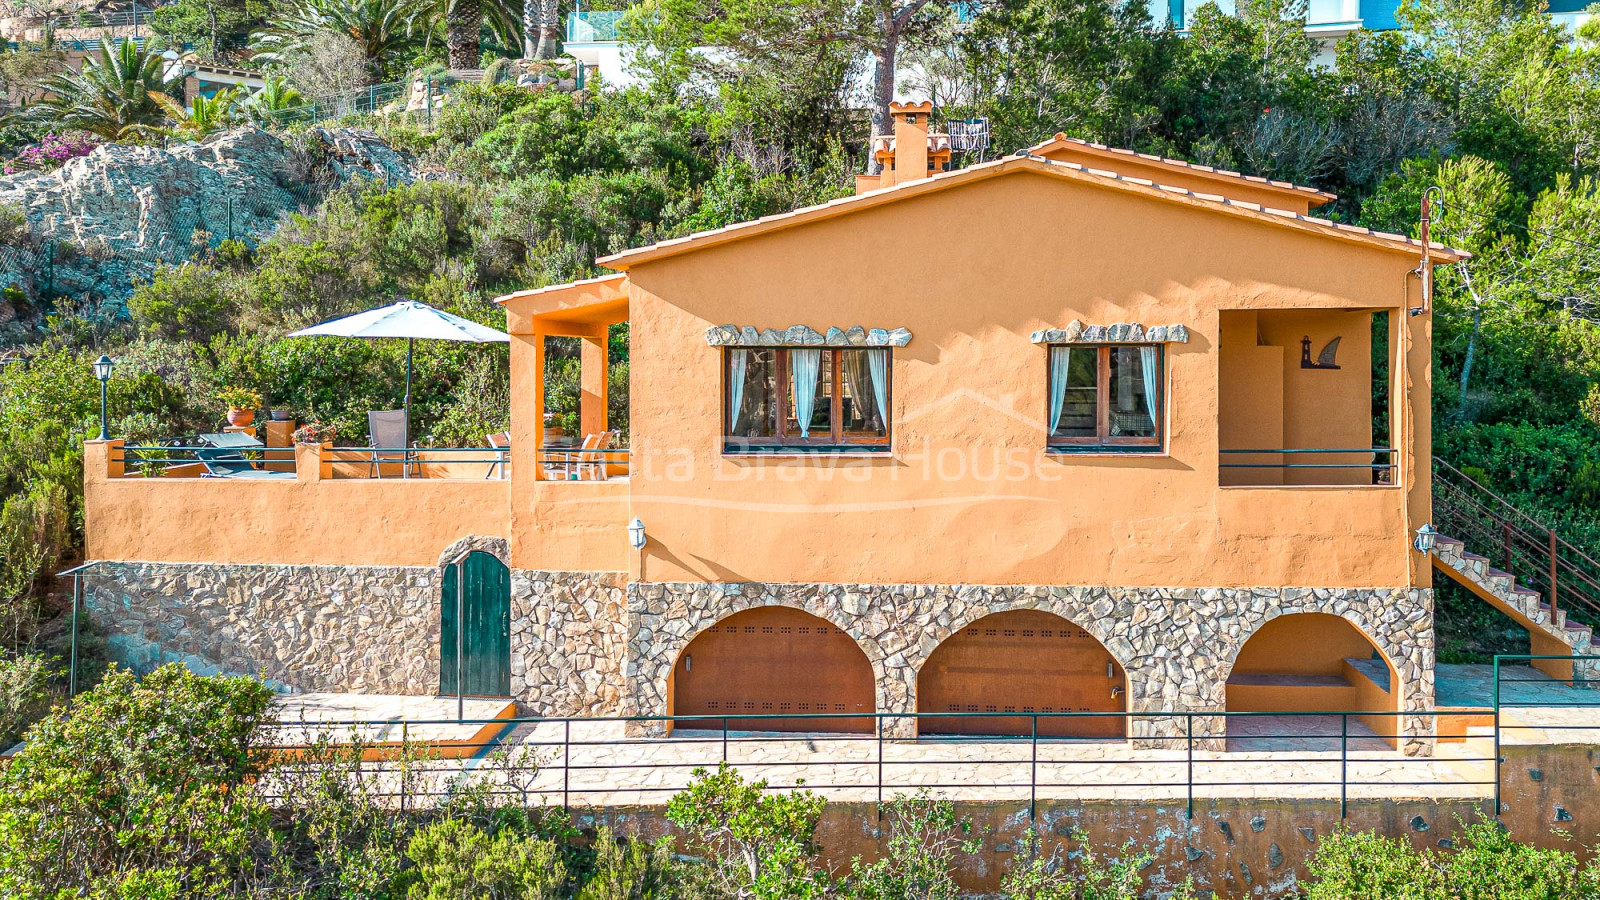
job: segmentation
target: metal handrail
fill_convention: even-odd
[[[1545,595],[1553,624],[1564,599],[1569,613],[1573,606],[1581,607],[1586,624],[1600,624],[1600,562],[1556,533],[1555,529],[1543,523],[1441,459],[1433,459],[1433,497],[1436,517],[1445,532],[1461,532],[1452,536],[1498,545],[1502,550],[1504,571]]]
[[[756,764],[768,769],[859,767],[876,772],[875,783],[805,784],[808,789],[876,790],[881,802],[884,791],[911,787],[885,778],[887,767],[962,766],[962,777],[926,786],[940,788],[1003,788],[1028,791],[1030,815],[1036,817],[1039,789],[1068,787],[1095,788],[1135,787],[1132,783],[1094,783],[1076,779],[1051,781],[1040,778],[1039,744],[1105,743],[1107,739],[1042,736],[1039,720],[1121,719],[1124,723],[1155,721],[1182,726],[1178,733],[1134,737],[1182,754],[1171,758],[1130,757],[1142,767],[1182,767],[1183,777],[1161,786],[1183,789],[1189,817],[1193,819],[1196,789],[1244,784],[1286,787],[1339,786],[1341,818],[1348,815],[1349,788],[1363,785],[1491,787],[1489,779],[1368,781],[1351,777],[1351,763],[1425,764],[1433,760],[1405,756],[1401,748],[1351,751],[1352,737],[1405,743],[1407,736],[1352,735],[1350,718],[1434,718],[1434,739],[1451,740],[1487,736],[1436,732],[1440,716],[1454,714],[1430,710],[1335,711],[1173,712],[1041,712],[769,713],[655,716],[596,716],[407,720],[283,721],[280,728],[300,730],[304,735],[330,736],[335,728],[401,730],[409,737],[421,726],[499,726],[494,736],[479,740],[448,740],[451,749],[470,751],[475,759],[514,730],[527,736],[516,743],[525,749],[559,751],[559,758],[541,768],[562,770],[560,787],[522,788],[523,793],[561,795],[563,806],[571,805],[571,773],[624,772],[643,769],[682,771],[730,761],[730,747],[803,742],[811,748],[802,758],[783,759],[767,754]],[[1275,753],[1265,762],[1338,765],[1338,777],[1306,777],[1253,781],[1197,774],[1197,766],[1213,772],[1218,765],[1262,763],[1254,751],[1237,757],[1212,748],[1228,736],[1195,727],[1198,720],[1269,717],[1340,717],[1338,735],[1302,728],[1261,738],[1327,741],[1329,752],[1306,748]],[[1029,720],[1024,733],[1008,736],[924,735],[913,738],[888,738],[884,724],[892,720],[995,719]],[[912,744],[999,744],[1030,749],[1028,755],[1014,758],[898,759],[885,756],[885,745]],[[720,747],[720,759],[618,761],[613,753],[598,761],[573,762],[573,748],[651,747],[665,745]],[[680,734],[645,735],[621,740],[572,738],[573,724],[671,724]],[[760,723],[769,720],[871,721],[871,730],[836,733],[759,733]],[[818,757],[817,739],[832,743],[876,745],[873,757]],[[590,792],[624,791],[637,794],[675,792],[683,788],[658,784],[595,784],[581,789]],[[978,772],[997,766],[1027,769],[1026,780],[987,780]],[[1108,759],[1098,754],[1089,759],[1042,759],[1049,766],[1104,766]],[[1450,764],[1486,764],[1486,772],[1499,772],[1491,755],[1450,756]],[[269,755],[303,748],[304,743],[268,742],[255,749]],[[530,727],[559,725],[560,737],[540,740]],[[351,743],[371,746],[371,738],[356,732]],[[1214,755],[1197,759],[1197,748]],[[384,760],[380,754],[375,764],[381,770]],[[1339,753],[1329,755],[1336,740]]]
[[[1325,448],[1299,448],[1219,449],[1219,454],[1241,454],[1264,455],[1287,454],[1361,454],[1384,455],[1388,458],[1384,462],[1346,463],[1219,463],[1219,468],[1230,469],[1250,468],[1255,469],[1358,469],[1371,470],[1396,469],[1398,465],[1394,458],[1395,449],[1382,447],[1333,449]]]

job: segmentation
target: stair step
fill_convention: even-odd
[[[1464,551],[1462,554],[1463,558],[1470,561],[1479,562],[1477,561],[1485,562],[1489,561],[1487,557],[1473,553],[1469,551]]]
[[[1445,535],[1440,534],[1435,536],[1435,546],[1442,544],[1447,544],[1459,546],[1464,546],[1464,542],[1459,539]]]

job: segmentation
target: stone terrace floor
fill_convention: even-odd
[[[1123,741],[1040,739],[1036,747],[1026,738],[928,737],[880,742],[872,735],[729,733],[680,729],[668,738],[629,738],[618,722],[523,723],[496,730],[492,745],[471,759],[425,762],[412,794],[438,792],[466,780],[554,804],[605,806],[661,804],[687,783],[695,766],[713,768],[725,758],[748,778],[763,778],[776,787],[803,782],[834,800],[871,801],[886,796],[927,786],[953,798],[985,800],[1116,799],[1185,802],[1192,781],[1195,799],[1247,797],[1312,799],[1425,798],[1489,799],[1493,793],[1492,728],[1474,726],[1465,740],[1438,742],[1432,757],[1406,757],[1353,719],[1348,722],[1347,751],[1341,755],[1339,716],[1228,717],[1226,750],[1142,749]],[[1503,743],[1600,743],[1600,690],[1572,689],[1526,670],[1503,675],[1520,679],[1514,690],[1503,686],[1502,698],[1528,703],[1589,704],[1502,708]],[[1484,667],[1440,666],[1439,693],[1471,707],[1485,685]],[[424,709],[443,719],[454,715],[454,699],[437,698],[420,706],[407,702],[391,711],[386,725],[365,732],[375,739],[396,732],[399,720]],[[446,723],[423,728],[429,738],[461,740],[481,726]],[[315,703],[325,723],[336,708],[354,709],[340,700],[324,699]],[[380,771],[377,782],[394,778]]]

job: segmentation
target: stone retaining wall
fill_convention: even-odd
[[[440,570],[426,567],[281,566],[153,563],[110,565],[85,578],[85,605],[90,619],[107,634],[113,659],[140,672],[167,662],[180,661],[199,673],[253,674],[284,690],[432,695],[438,688]]]
[[[1342,616],[1372,640],[1397,673],[1403,711],[1434,708],[1432,592],[1426,589],[1280,588],[1155,589],[1035,586],[627,583],[622,573],[511,571],[511,669],[513,694],[530,714],[552,716],[669,715],[668,680],[674,663],[693,637],[725,616],[759,606],[783,604],[829,620],[856,640],[874,669],[879,712],[915,713],[917,673],[939,643],[983,616],[1010,609],[1036,609],[1059,615],[1097,638],[1127,672],[1131,712],[1223,712],[1227,677],[1244,642],[1270,620],[1291,613],[1319,612]],[[85,579],[88,614],[109,635],[113,657],[139,670],[177,659],[202,672],[247,673],[294,690],[432,695],[437,689],[441,568],[163,564],[119,564]],[[1184,719],[1154,717],[1131,721],[1129,735],[1150,745],[1184,734]],[[1401,723],[1410,753],[1426,752],[1434,725],[1430,717],[1415,716]],[[1220,718],[1196,720],[1196,734],[1216,737],[1224,724]],[[891,736],[913,737],[916,723],[909,718],[889,724]]]
[[[1371,639],[1397,672],[1404,710],[1432,710],[1434,642],[1431,589],[1273,588],[1144,589],[1136,588],[949,585],[895,585],[635,583],[628,587],[631,714],[666,715],[669,676],[678,656],[696,634],[725,616],[759,606],[780,605],[798,608],[829,621],[855,639],[875,669],[878,711],[914,713],[917,672],[940,642],[983,616],[1010,609],[1038,609],[1058,615],[1095,636],[1122,666],[1128,675],[1131,712],[1223,712],[1227,677],[1244,642],[1269,621],[1284,614],[1318,612],[1342,616]],[[1184,734],[1184,719],[1133,719],[1129,735],[1136,738],[1171,738]],[[1403,721],[1407,753],[1427,752],[1434,724],[1430,717],[1416,716]],[[1224,724],[1219,718],[1195,721],[1196,734],[1219,735]],[[892,736],[912,737],[913,720],[891,720]]]

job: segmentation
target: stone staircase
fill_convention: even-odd
[[[1576,656],[1593,654],[1593,631],[1589,626],[1567,620],[1565,610],[1558,608],[1553,611],[1540,592],[1518,583],[1514,575],[1493,567],[1487,557],[1468,551],[1463,541],[1440,534],[1436,539],[1432,555],[1435,564],[1467,587],[1534,633],[1553,640]],[[1600,677],[1600,661],[1581,660],[1574,663],[1573,678],[1593,681]],[[1535,648],[1542,642],[1534,640]]]

